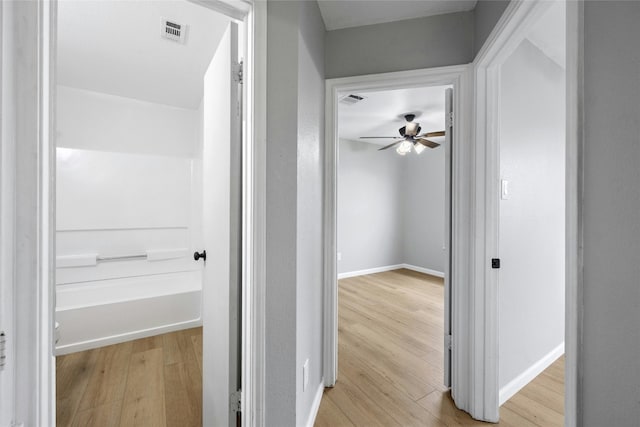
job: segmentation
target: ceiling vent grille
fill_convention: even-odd
[[[161,18],[161,35],[162,37],[179,43],[184,44],[186,35],[187,26],[183,24],[177,22],[173,20],[169,20],[165,18]]]
[[[353,105],[362,101],[366,98],[365,97],[358,95],[354,94],[350,94],[341,98],[339,102],[342,104],[349,105]]]

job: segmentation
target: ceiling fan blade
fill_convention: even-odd
[[[431,132],[420,135],[420,137],[428,137],[426,138],[432,137],[436,137],[445,136],[446,132],[444,131],[438,131],[436,132]]]
[[[417,140],[415,141],[418,142],[423,145],[430,148],[436,148],[442,144],[440,144],[435,142],[424,138],[415,139]]]
[[[378,151],[385,150],[394,146],[400,143],[405,140],[401,140],[399,141],[393,142],[393,143],[383,147],[379,149],[378,150]]]
[[[390,136],[391,137],[374,136],[370,136],[368,137],[360,137],[360,139],[397,139],[400,137],[396,137]]]

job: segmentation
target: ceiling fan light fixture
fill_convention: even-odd
[[[419,130],[419,124],[415,122],[411,122],[406,124],[405,130],[405,134],[410,136],[414,136],[418,134]]]
[[[416,143],[414,146],[415,153],[419,155],[420,154],[427,148],[422,144],[420,143]]]
[[[405,155],[410,152],[413,145],[410,141],[405,140],[397,147],[396,152],[401,155]]]

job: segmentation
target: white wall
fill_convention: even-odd
[[[509,199],[500,201],[499,250],[502,265],[499,274],[499,381],[502,401],[507,389],[516,392],[517,377],[532,369],[533,365],[560,347],[564,343],[565,271],[565,92],[564,70],[526,39],[508,59],[501,70],[500,175],[509,182]]]
[[[57,89],[57,136],[56,143],[58,147],[120,152],[186,157],[195,157],[199,155],[197,149],[198,125],[199,121],[197,111],[85,90],[59,85]]]
[[[339,143],[338,187],[338,252],[342,254],[338,265],[338,273],[347,273],[402,264],[406,264],[444,273],[444,252],[442,248],[444,241],[445,217],[444,193],[445,181],[444,148],[427,149],[421,155],[409,154],[403,157],[397,154],[393,149],[378,151],[379,146],[368,143],[341,139]]]
[[[201,246],[201,116],[201,111],[183,109],[126,98],[59,86],[57,117],[57,195],[56,254],[59,260],[56,276],[58,300],[56,317],[60,324],[58,351],[64,353],[200,323],[201,265],[193,261],[190,254]],[[78,256],[85,262],[99,256],[112,256],[149,253],[162,259],[79,264]],[[104,287],[109,289],[110,297],[101,301],[95,295],[106,295]]]

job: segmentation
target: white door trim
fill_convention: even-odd
[[[2,152],[15,153],[15,165],[0,164],[0,177],[13,176],[15,185],[7,189],[3,178],[2,200],[9,191],[16,196],[2,210],[4,222],[6,212],[15,212],[13,249],[15,265],[12,283],[2,282],[1,287],[16,290],[13,301],[14,312],[12,337],[19,338],[14,351],[17,381],[12,412],[15,423],[55,426],[55,360],[53,356],[54,325],[55,161],[54,121],[56,21],[57,0],[32,2],[9,2],[11,12],[22,25],[13,27],[6,45],[11,53],[3,51],[2,76],[15,76],[14,91],[2,91],[2,107],[16,112],[15,138],[5,138],[3,133]],[[246,36],[244,124],[244,210],[243,223],[245,228],[243,293],[242,380],[243,394],[243,426],[264,426],[264,313],[265,169],[264,136],[266,132],[266,5],[262,2],[222,0],[196,0],[197,2],[245,23]],[[3,249],[0,253],[3,266],[12,259]],[[12,54],[19,49],[21,56]]]
[[[338,137],[337,128],[337,103],[341,95],[346,93],[441,85],[452,85],[454,89],[454,99],[456,147],[453,154],[452,179],[452,257],[451,282],[454,290],[452,300],[452,328],[453,340],[452,365],[452,389],[453,397],[459,407],[466,409],[470,398],[469,377],[472,370],[470,354],[469,318],[467,309],[472,288],[469,280],[471,261],[469,249],[472,241],[471,179],[472,175],[471,161],[472,147],[469,136],[471,126],[470,65],[456,66],[332,79],[326,80],[326,138],[324,164],[325,176],[324,199],[324,355],[323,375],[326,388],[334,386],[337,378],[337,258],[336,254]]]
[[[475,97],[476,110],[474,136],[477,153],[475,167],[475,198],[476,202],[475,223],[476,234],[474,279],[475,293],[472,298],[475,328],[473,340],[483,343],[474,356],[478,387],[471,412],[477,418],[495,422],[499,419],[498,366],[498,325],[497,272],[490,267],[490,259],[498,254],[499,176],[499,88],[500,66],[526,36],[529,28],[550,6],[552,2],[536,1],[515,1],[510,3],[474,61]],[[566,235],[566,359],[565,426],[578,426],[576,416],[579,412],[578,377],[579,368],[578,361],[580,328],[579,315],[581,308],[578,298],[581,294],[581,187],[581,139],[578,95],[581,89],[582,68],[579,61],[582,32],[581,2],[567,1],[567,110]]]

